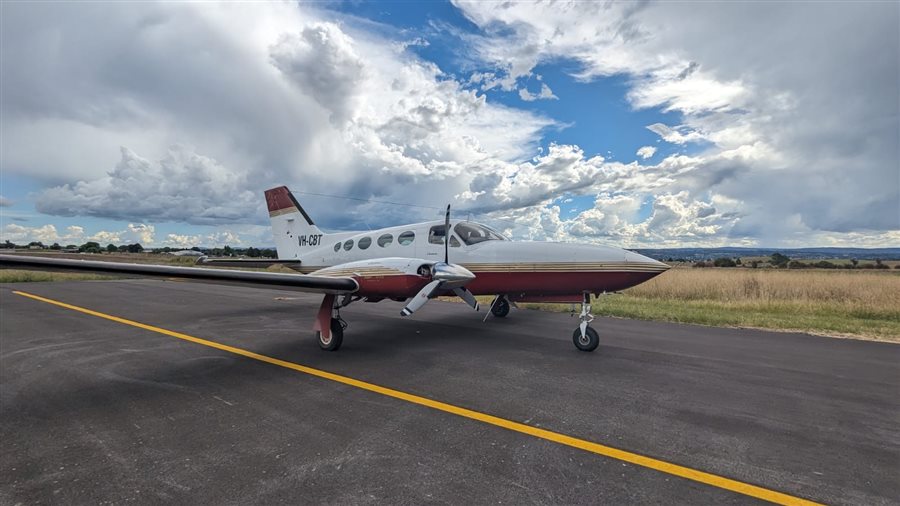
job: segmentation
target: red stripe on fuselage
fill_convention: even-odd
[[[661,272],[635,272],[615,271],[593,272],[487,272],[477,272],[476,278],[465,287],[475,295],[485,295],[508,294],[512,296],[530,298],[546,296],[579,296],[586,291],[593,293],[614,292],[638,285],[656,276]],[[396,275],[392,276],[354,277],[360,285],[357,295],[374,297],[378,296],[395,298],[404,297],[412,297],[428,283],[431,279],[413,275]]]

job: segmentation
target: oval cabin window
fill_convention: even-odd
[[[358,240],[358,247],[361,249],[366,249],[371,245],[372,241],[373,240],[369,237],[364,237]]]
[[[398,237],[398,243],[401,245],[410,245],[414,241],[415,237],[415,233],[411,231],[407,231],[402,233]]]
[[[378,238],[378,245],[381,247],[386,247],[393,243],[393,236],[390,234],[384,234]]]

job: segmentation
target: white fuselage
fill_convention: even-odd
[[[451,220],[449,262],[461,265],[477,276],[468,288],[475,294],[506,293],[519,300],[528,300],[532,295],[538,300],[550,300],[550,296],[577,295],[586,291],[597,293],[620,290],[640,283],[666,270],[668,265],[624,249],[597,245],[520,241],[512,241],[497,235],[492,239],[473,243],[457,234],[471,225],[481,228],[488,228],[473,222]],[[438,262],[444,260],[443,221],[434,221],[361,232],[345,232],[311,237],[307,234],[287,234],[294,243],[295,259],[301,260],[300,271],[306,273],[318,272],[326,268],[365,261],[379,261],[384,265],[391,259],[405,259]],[[436,237],[435,230],[442,231]]]

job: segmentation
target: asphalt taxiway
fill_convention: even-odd
[[[353,503],[556,503],[752,503],[764,498],[844,504],[897,504],[900,490],[900,345],[802,335],[599,318],[600,348],[594,353],[577,352],[570,340],[577,321],[567,315],[524,310],[487,322],[465,305],[432,301],[411,318],[400,318],[398,303],[354,304],[341,312],[350,325],[339,353],[321,352],[310,330],[320,297],[282,291],[157,280],[0,284],[0,503]]]

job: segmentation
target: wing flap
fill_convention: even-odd
[[[78,271],[188,279],[235,284],[258,285],[283,288],[314,293],[343,294],[356,292],[359,286],[355,279],[347,277],[336,277],[314,276],[289,273],[257,272],[238,270],[229,270],[193,267],[187,267],[66,259],[61,259],[21,255],[0,255],[0,267],[39,270]]]

